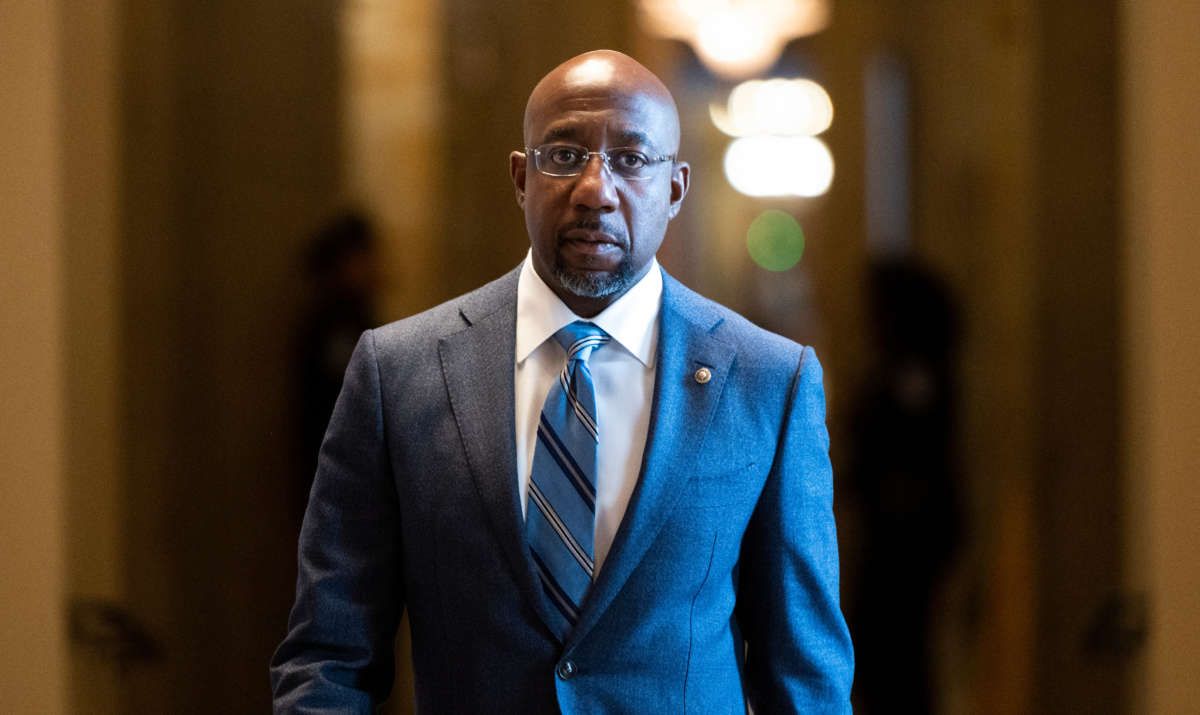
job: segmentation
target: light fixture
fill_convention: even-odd
[[[833,157],[827,146],[818,138],[806,136],[764,136],[739,137],[733,140],[725,154],[724,167],[728,181],[739,192],[752,197],[814,197],[824,194],[831,185],[834,172]]]
[[[766,80],[752,80],[741,83],[732,90],[725,106],[715,103],[709,105],[710,116],[715,126],[727,135],[738,137],[767,134],[788,136],[801,135],[814,136],[828,130],[833,118],[833,106],[830,97],[821,85],[812,80],[803,78],[787,79],[775,78]]]
[[[777,61],[786,43],[792,39],[816,33],[829,24],[829,0],[642,0],[639,4],[639,19],[649,32],[664,37],[682,40],[692,45],[701,61],[714,73],[727,78],[747,77],[766,71]]]

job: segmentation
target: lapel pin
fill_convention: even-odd
[[[696,370],[693,376],[695,381],[700,384],[704,384],[710,381],[712,374],[708,367],[701,367]]]

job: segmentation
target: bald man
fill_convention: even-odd
[[[600,50],[569,59],[536,84],[525,109],[523,150],[511,153],[509,168],[531,241],[527,258],[509,274],[458,299],[361,336],[326,435],[300,539],[297,593],[286,638],[272,660],[276,712],[371,712],[391,691],[394,634],[403,609],[408,611],[419,713],[646,713],[847,712],[853,667],[851,644],[838,603],[838,562],[820,366],[812,350],[770,333],[682,286],[658,267],[655,254],[688,191],[691,167],[678,157],[680,127],[672,95],[657,77],[626,55]]]

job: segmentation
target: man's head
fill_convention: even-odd
[[[669,91],[655,75],[627,55],[602,49],[577,56],[556,67],[538,83],[529,97],[524,118],[525,151],[510,154],[510,170],[531,240],[533,267],[547,284],[577,314],[588,317],[602,311],[644,275],[688,189],[690,166],[676,159],[680,134],[677,110]]]

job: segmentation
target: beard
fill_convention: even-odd
[[[553,269],[554,275],[561,287],[575,296],[587,298],[600,298],[622,293],[633,284],[634,272],[630,252],[626,250],[617,266],[611,271],[593,271],[581,270],[565,265],[560,252],[556,251]],[[615,232],[609,231],[597,221],[582,221],[573,226],[590,230],[604,230],[612,235],[619,235]]]
[[[627,253],[613,271],[582,271],[566,267],[557,256],[553,269],[555,277],[563,288],[574,295],[589,298],[601,298],[622,292],[631,286],[633,277],[633,265]]]

